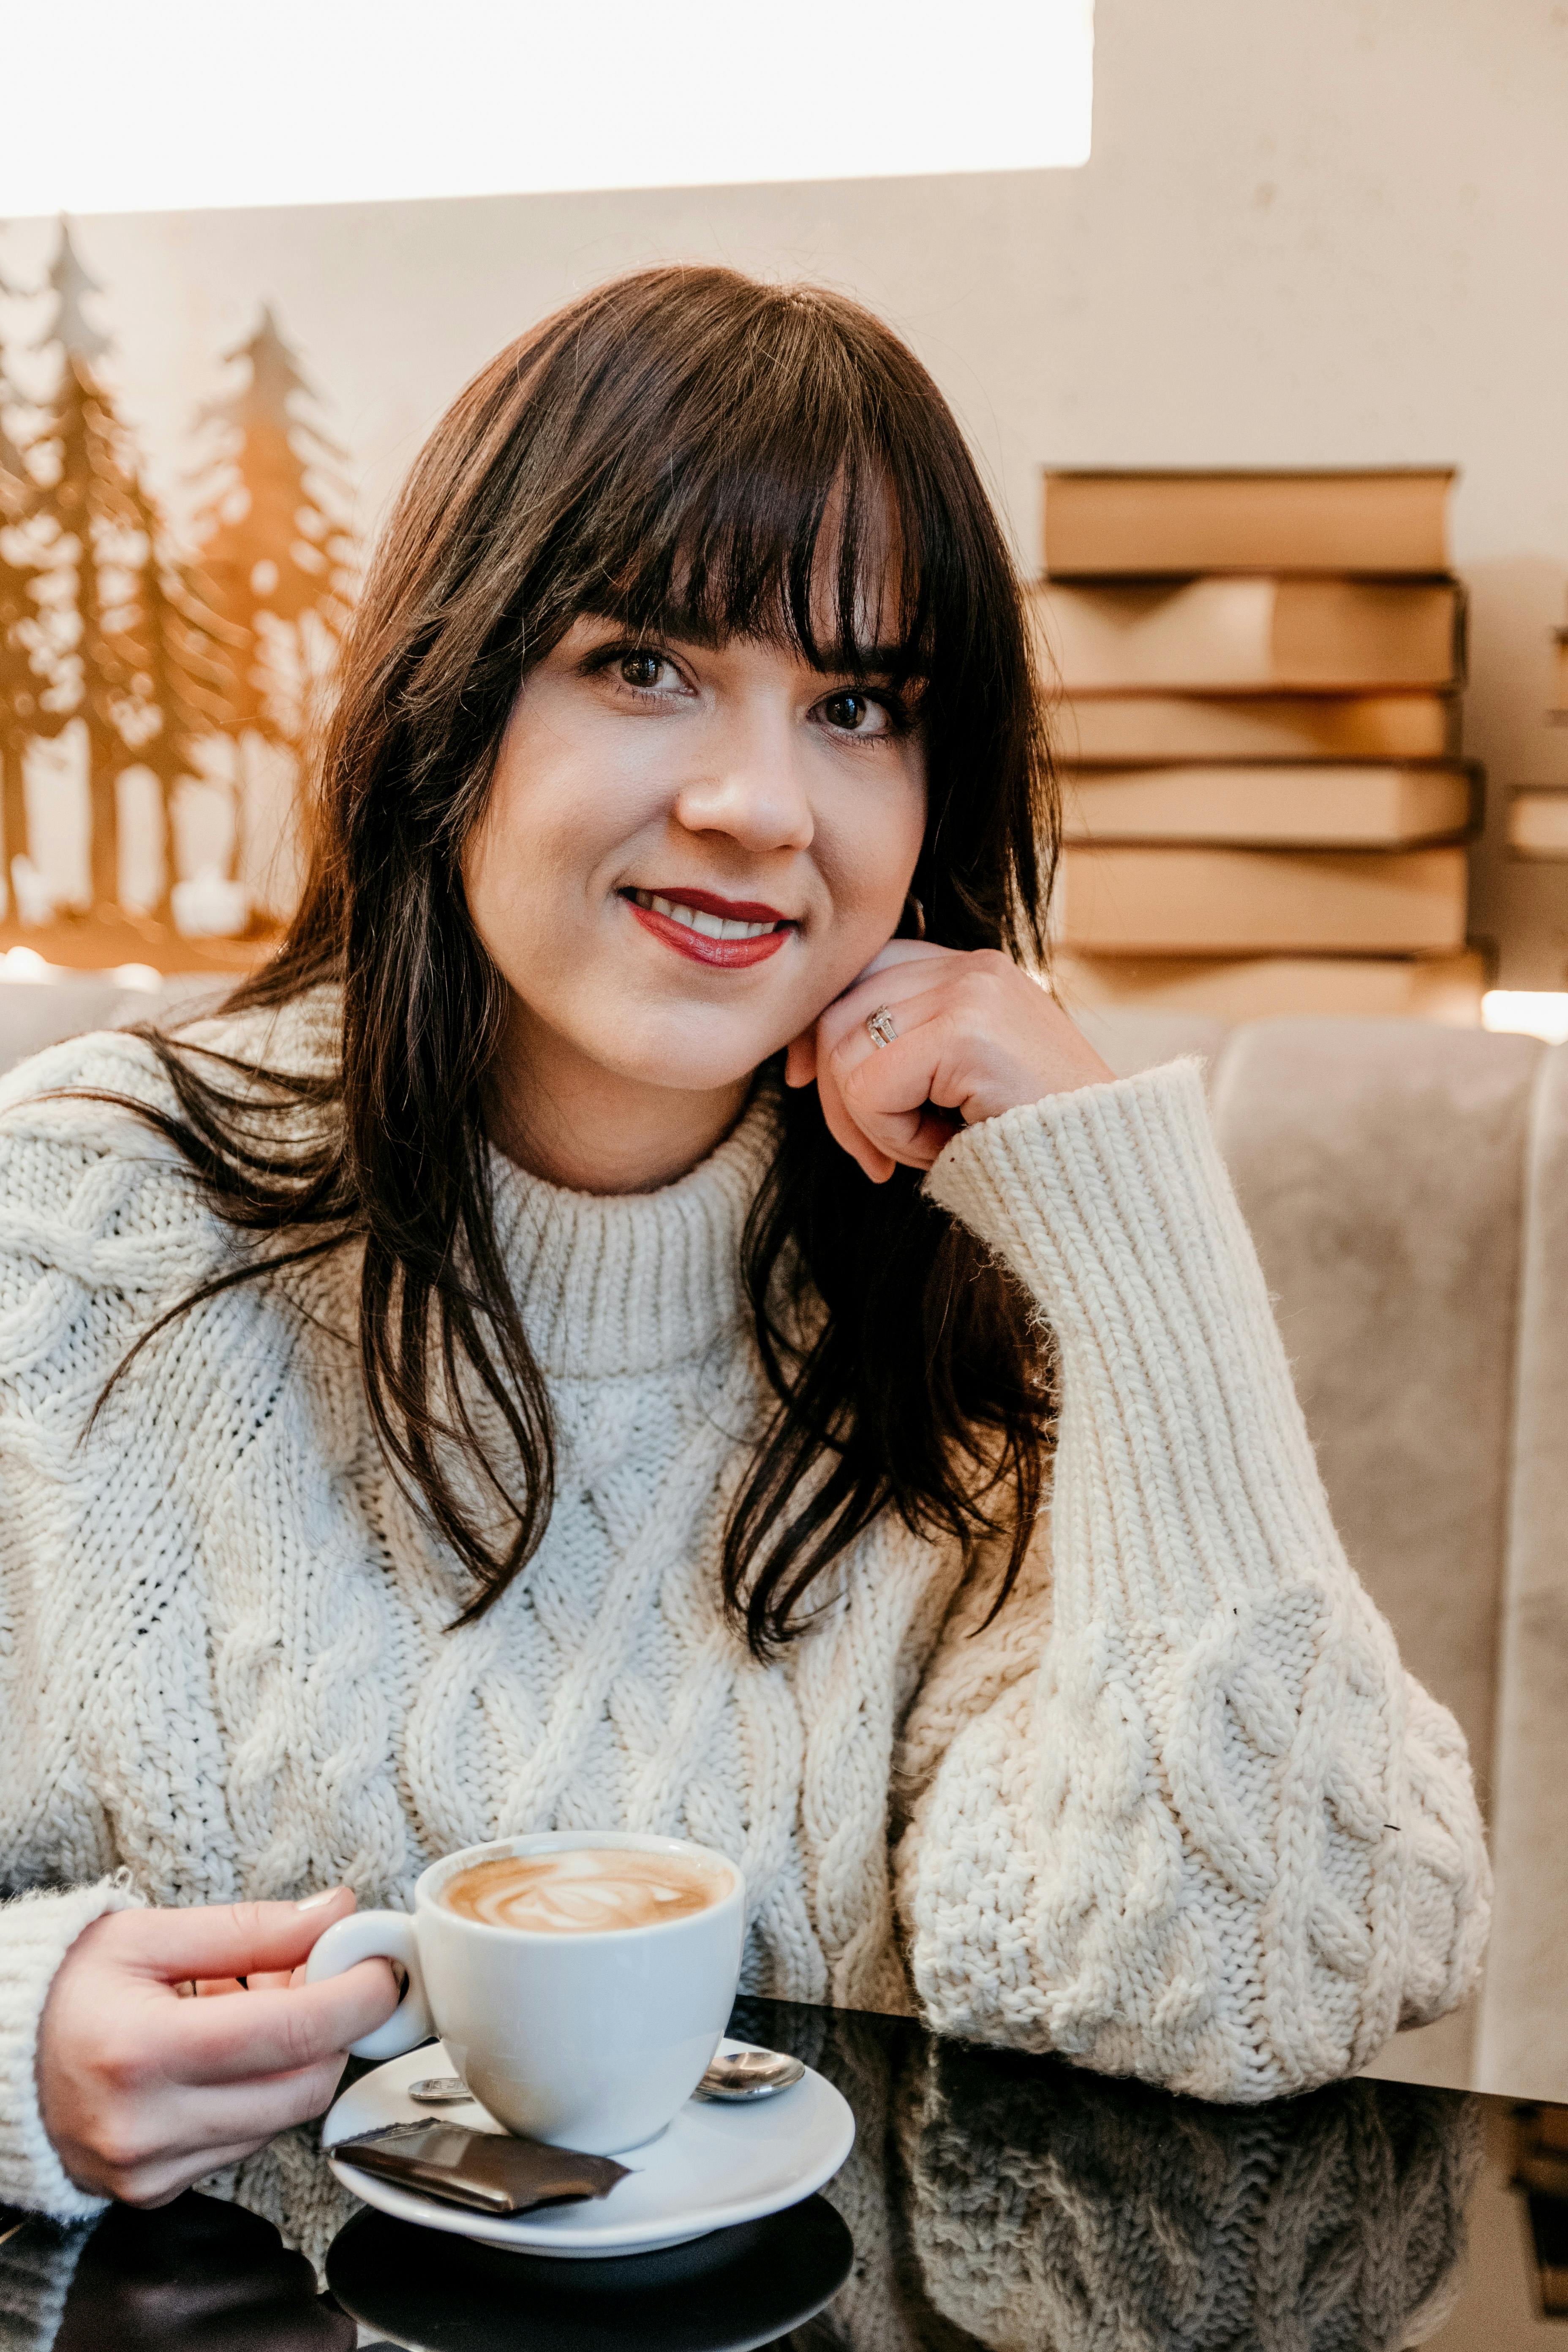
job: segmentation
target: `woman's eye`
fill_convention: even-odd
[[[885,706],[867,693],[847,689],[827,697],[820,707],[827,724],[837,730],[862,736],[875,735],[889,731],[889,716]]]
[[[655,689],[661,682],[663,674],[670,666],[665,656],[656,652],[639,650],[623,656],[618,666],[623,682],[638,690],[647,691]]]

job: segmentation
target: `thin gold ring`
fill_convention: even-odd
[[[868,1016],[865,1024],[874,1045],[880,1050],[894,1043],[898,1034],[890,1011],[885,1006],[879,1006]]]

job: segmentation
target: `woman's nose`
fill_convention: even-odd
[[[810,803],[793,759],[782,747],[756,742],[734,746],[715,767],[684,781],[677,795],[675,813],[681,825],[693,833],[716,832],[727,835],[748,850],[805,849],[812,843],[815,828]]]

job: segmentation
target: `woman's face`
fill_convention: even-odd
[[[925,829],[925,772],[920,730],[879,679],[820,673],[790,648],[739,637],[716,647],[679,639],[633,641],[619,624],[584,616],[527,678],[508,723],[488,808],[463,860],[468,903],[478,933],[513,992],[529,1061],[561,1074],[574,1061],[647,1085],[706,1091],[732,1086],[808,1026],[896,931]]]

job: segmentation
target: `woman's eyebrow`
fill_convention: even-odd
[[[755,634],[761,641],[774,641],[775,632],[722,631],[694,616],[637,625],[620,614],[586,607],[581,617],[612,629],[624,631],[630,642],[665,642],[675,646],[687,646],[700,651],[718,651],[732,635],[744,636]],[[824,676],[838,675],[866,680],[902,676],[910,686],[925,683],[918,667],[911,670],[908,646],[895,642],[862,648],[819,647],[815,667]]]

